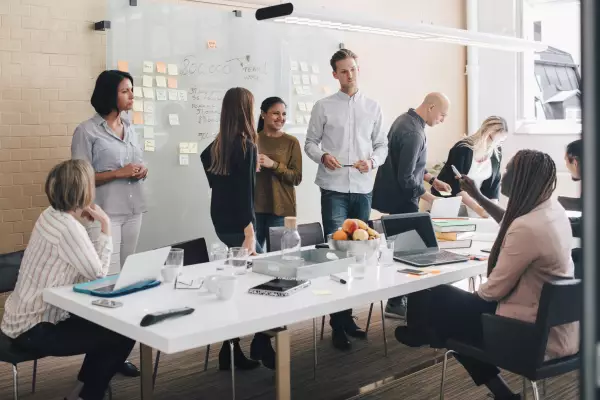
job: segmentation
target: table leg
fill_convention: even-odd
[[[276,333],[275,337],[276,339],[276,400],[291,400],[290,366],[290,334],[288,330],[283,330]]]
[[[141,376],[140,380],[141,394],[141,400],[152,400],[153,395],[152,374],[153,376],[152,353],[152,348],[144,344],[140,343],[140,368]]]

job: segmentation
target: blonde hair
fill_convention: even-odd
[[[490,136],[495,133],[508,131],[508,127],[505,119],[498,116],[491,116],[484,120],[479,129],[472,135],[468,136],[461,141],[461,146],[470,148],[474,153],[482,153],[489,157],[494,153],[497,153],[499,145],[496,143],[488,141]]]
[[[45,184],[45,192],[51,205],[55,210],[66,212],[84,208],[88,206],[93,202],[95,194],[95,180],[94,171],[90,163],[84,160],[68,160],[55,165],[48,175]]]

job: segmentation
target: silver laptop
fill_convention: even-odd
[[[385,233],[386,238],[395,239],[394,254],[394,260],[417,267],[423,267],[455,263],[468,261],[469,257],[439,249],[430,215],[427,213],[410,213],[382,217],[383,228]]]
[[[128,256],[124,264],[120,273],[98,283],[97,287],[90,286],[89,289],[98,292],[110,293],[129,286],[143,282],[157,280],[160,278],[162,269],[170,251],[171,246],[139,253]]]
[[[433,201],[432,206],[430,212],[431,218],[454,218],[458,217],[461,204],[462,204],[462,197],[456,196],[457,197],[442,198],[438,198]]]

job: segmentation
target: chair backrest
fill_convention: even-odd
[[[9,292],[13,290],[16,284],[18,276],[19,269],[24,255],[24,251],[19,251],[0,255],[0,293]]]
[[[325,241],[321,224],[318,222],[315,223],[303,224],[298,225],[298,229],[301,239],[302,246],[309,246],[324,243]],[[267,239],[267,248],[269,252],[277,251],[281,250],[281,238],[285,229],[282,227],[271,227],[269,230],[269,235]]]
[[[372,229],[381,234],[384,234],[383,225],[381,220],[379,219],[377,220],[370,220],[369,219],[368,224]]]
[[[209,257],[206,242],[204,238],[199,238],[191,240],[171,245],[172,248],[180,248],[184,250],[184,266],[192,265],[209,262]]]

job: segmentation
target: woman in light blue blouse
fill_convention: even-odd
[[[91,102],[97,114],[77,127],[74,133],[71,147],[72,159],[85,159],[94,167],[96,187],[96,202],[110,217],[112,227],[113,253],[111,258],[110,273],[116,273],[120,270],[127,257],[135,252],[142,223],[142,213],[146,212],[146,207],[142,185],[148,171],[143,162],[143,152],[138,142],[134,129],[129,121],[121,116],[122,112],[131,110],[133,106],[133,79],[130,74],[121,71],[109,70],[101,73],[97,79]],[[135,377],[138,373],[133,365],[126,364],[122,372]]]

